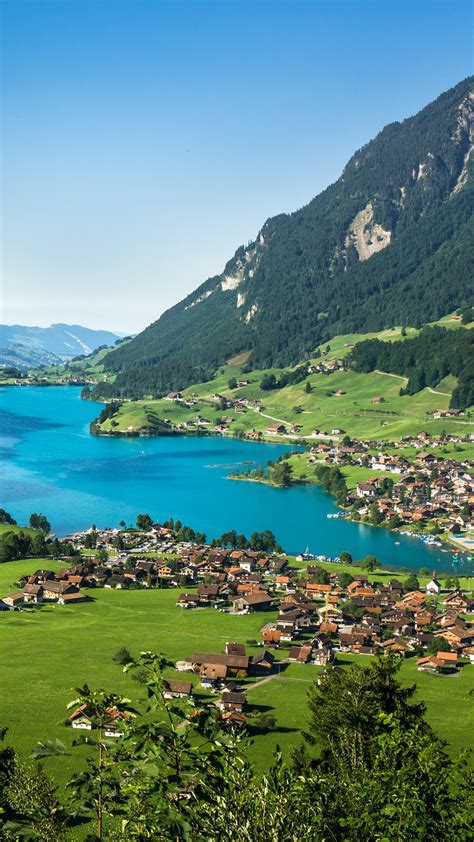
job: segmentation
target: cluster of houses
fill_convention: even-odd
[[[21,590],[0,598],[0,610],[13,610],[22,608],[29,605],[46,602],[64,605],[71,605],[86,601],[90,598],[79,589],[83,587],[89,587],[90,581],[76,568],[62,569],[56,573],[46,570],[38,570],[30,575],[26,574],[20,577]]]
[[[430,525],[438,527],[440,531],[455,531],[470,530],[473,526],[474,496],[474,465],[467,459],[461,461],[442,457],[425,448],[435,448],[445,443],[421,432],[417,438],[408,437],[395,445],[400,453],[386,452],[380,442],[352,441],[350,445],[322,443],[311,449],[310,460],[314,463],[322,462],[338,466],[353,465],[366,467],[375,473],[359,483],[354,491],[348,495],[347,504],[355,506],[361,516],[368,515],[369,505],[374,504],[384,521],[396,516],[400,525],[409,524]],[[471,441],[472,436],[461,437],[452,436],[449,440],[457,443]],[[408,447],[416,448],[415,455],[408,458],[403,455],[403,449]],[[387,474],[394,484],[388,487],[385,478]]]

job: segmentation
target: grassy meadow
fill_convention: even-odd
[[[113,654],[124,645],[134,654],[146,649],[163,652],[173,661],[187,657],[195,651],[221,651],[228,640],[244,643],[259,638],[261,626],[276,616],[275,612],[237,616],[224,614],[213,609],[189,611],[176,608],[177,590],[125,591],[96,589],[89,592],[94,601],[74,606],[47,605],[24,612],[1,612],[0,617],[0,673],[2,677],[0,724],[8,724],[9,736],[20,752],[27,755],[37,741],[59,739],[70,747],[74,732],[64,726],[67,704],[74,696],[73,688],[87,682],[90,686],[123,693],[136,702],[144,695],[140,686],[113,661]],[[299,742],[306,723],[306,694],[319,669],[315,665],[282,665],[280,674],[269,682],[249,681],[248,699],[255,711],[270,711],[277,719],[276,730],[253,736],[247,752],[259,769],[268,768],[275,746],[280,745],[286,757]],[[402,681],[418,683],[419,694],[427,704],[427,717],[454,753],[473,741],[474,728],[472,698],[468,693],[474,686],[474,666],[466,665],[454,679],[417,673],[414,658],[408,658],[402,665]],[[61,565],[48,560],[29,559],[0,565],[0,594],[12,593],[17,578],[42,566],[57,570]],[[51,758],[46,764],[64,782],[75,768],[79,749],[61,759]],[[342,655],[337,661],[343,665],[352,661],[364,664],[366,657]],[[394,575],[379,572],[370,577],[380,580]],[[246,645],[250,654],[259,651],[255,646]],[[288,650],[282,649],[276,656],[284,659]],[[199,691],[203,698],[209,695],[204,691]]]

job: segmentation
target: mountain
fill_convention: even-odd
[[[210,278],[126,345],[108,354],[105,369],[118,376],[114,383],[99,384],[96,393],[102,397],[156,395],[210,378],[221,363],[237,354],[248,353],[248,368],[288,365],[305,358],[317,345],[334,335],[379,330],[397,324],[419,326],[472,303],[472,229],[473,187],[472,168],[474,91],[472,77],[459,83],[411,118],[386,126],[378,136],[353,155],[339,179],[300,210],[268,219],[253,242],[239,248],[220,275]]]
[[[0,366],[13,365],[22,368],[43,365],[49,365],[61,362],[79,355],[88,354],[95,350],[102,345],[113,345],[120,335],[107,331],[90,329],[77,325],[70,325],[58,323],[46,328],[15,325],[0,325]]]

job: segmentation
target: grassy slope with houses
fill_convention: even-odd
[[[272,439],[297,439],[306,442],[315,428],[331,434],[332,430],[341,429],[356,438],[392,440],[405,435],[413,435],[423,429],[436,436],[443,432],[463,434],[474,429],[469,416],[458,419],[432,417],[437,410],[447,410],[455,383],[452,377],[445,378],[435,389],[426,388],[412,396],[399,396],[400,388],[406,384],[405,377],[375,372],[364,374],[340,369],[330,373],[313,373],[300,383],[269,391],[262,390],[259,385],[266,374],[274,374],[277,379],[288,369],[269,369],[245,373],[246,355],[241,355],[219,370],[213,380],[182,390],[183,401],[153,400],[125,401],[113,418],[104,421],[97,432],[108,434],[138,434],[143,429],[153,433],[153,419],[168,420],[172,426],[182,425],[182,432],[198,429],[202,432],[213,431],[216,423],[225,416],[229,421],[229,434],[259,432],[263,438],[269,437],[268,428],[275,423],[282,423],[289,429],[286,436],[271,434]],[[320,348],[321,357],[309,360],[314,365],[321,363],[329,367],[346,356],[354,343],[376,336],[383,341],[393,341],[401,338],[401,327],[378,333],[340,336]],[[246,412],[233,407],[222,410],[215,395],[231,400],[261,401],[259,413],[248,406]],[[444,327],[459,328],[459,320],[450,316],[439,321]],[[249,382],[236,389],[229,389],[229,381],[233,378]],[[416,335],[418,330],[407,328],[406,338]],[[289,432],[294,424],[301,427],[297,434]],[[199,416],[205,420],[201,423],[193,424]],[[311,387],[311,393],[306,392],[307,382]]]
[[[8,722],[11,739],[25,756],[39,740],[60,740],[70,746],[74,733],[65,727],[66,705],[73,696],[72,688],[87,682],[92,686],[124,693],[135,701],[143,697],[143,690],[111,660],[119,647],[126,646],[133,653],[147,649],[164,652],[172,661],[187,657],[199,650],[219,652],[229,639],[246,644],[247,640],[259,640],[262,625],[276,617],[276,612],[230,615],[211,609],[184,611],[176,607],[176,589],[124,591],[92,589],[93,601],[70,607],[51,604],[24,613],[6,612],[0,618],[0,668],[2,676],[2,721]],[[286,756],[301,740],[300,730],[306,725],[306,692],[321,667],[293,663],[286,666],[274,679],[260,683],[258,679],[248,684],[248,700],[254,710],[276,715],[276,729],[255,736],[247,751],[259,768],[268,768],[274,750],[278,744]],[[403,661],[402,678],[408,683],[417,682],[419,696],[426,702],[428,719],[454,752],[466,747],[466,734],[472,733],[472,698],[469,694],[474,687],[474,666],[466,665],[454,679],[416,672],[416,656]],[[48,559],[27,559],[0,565],[0,593],[10,592],[19,576],[44,566],[55,571],[63,565]],[[77,753],[49,761],[48,766],[64,782],[77,766]],[[342,665],[367,659],[364,655],[339,654],[337,662]],[[379,571],[370,577],[380,582],[393,575]],[[22,704],[18,705],[17,688],[23,687]],[[247,644],[247,653],[254,654],[260,650]],[[284,658],[288,652],[284,649],[276,653],[276,658]],[[341,566],[323,565],[330,571]],[[467,582],[461,582],[462,586],[473,587]],[[428,580],[420,575],[420,584]],[[190,676],[194,684],[198,676]],[[360,572],[351,566],[351,573]],[[169,677],[177,675],[170,669]]]

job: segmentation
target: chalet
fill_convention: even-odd
[[[271,673],[274,663],[274,655],[265,649],[264,651],[252,657],[249,668],[252,675],[267,675]]]
[[[3,603],[11,610],[15,610],[24,604],[25,599],[23,592],[19,593],[15,593],[8,596],[2,598]]]
[[[265,593],[251,593],[245,596],[238,596],[232,599],[234,611],[244,611],[248,612],[259,611],[263,611],[271,609],[273,601],[272,597]]]
[[[219,591],[219,586],[216,584],[200,584],[197,589],[200,603],[203,604],[210,603],[214,602],[217,598]]]
[[[211,665],[202,665],[199,670],[201,686],[208,689],[214,689],[220,686],[223,680],[225,680],[227,676],[227,666],[223,664],[215,664]]]
[[[72,712],[68,718],[68,722],[72,728],[82,730],[92,730],[96,725],[96,714],[93,708],[87,705],[82,705]],[[104,731],[105,736],[110,737],[120,737],[122,732],[119,724],[130,720],[132,714],[128,712],[119,710],[111,707],[107,709],[107,718]]]
[[[90,597],[83,593],[79,592],[71,592],[69,593],[64,593],[58,596],[58,604],[64,605],[77,604],[75,603],[90,601]]]
[[[443,601],[443,605],[453,609],[458,612],[464,612],[469,610],[472,605],[472,601],[463,595],[460,590],[456,590],[447,594]]]
[[[244,693],[240,692],[224,691],[217,705],[222,711],[235,711],[241,713],[246,705],[246,698]]]
[[[282,435],[286,434],[287,430],[287,428],[282,424],[271,424],[267,429],[267,434],[272,435]]]
[[[197,594],[193,594],[181,593],[177,601],[176,605],[181,608],[197,608],[199,605],[199,597]]]
[[[277,629],[275,625],[269,624],[262,629],[262,637],[265,644],[269,646],[275,647],[279,647],[281,639],[281,631]]]
[[[288,658],[289,661],[294,661],[300,663],[308,663],[311,658],[312,651],[312,647],[309,645],[304,645],[300,646],[292,646],[289,651]]]
[[[22,591],[24,598],[25,603],[31,602],[38,603],[42,601],[44,592],[43,586],[39,584],[31,584],[27,583],[24,587]]]
[[[194,669],[204,667],[211,667],[222,666],[226,667],[226,675],[233,675],[239,677],[247,674],[250,661],[249,656],[236,655],[221,653],[217,654],[209,653],[195,653],[189,660]]]
[[[440,672],[448,670],[457,669],[458,665],[456,654],[451,652],[438,652],[437,655],[424,657],[417,660],[417,667],[419,671]]]
[[[236,711],[231,710],[229,711],[223,712],[221,719],[221,723],[224,728],[229,727],[236,728],[238,729],[244,727],[247,723],[247,717],[243,714]]]
[[[193,686],[191,681],[178,680],[172,679],[165,679],[164,683],[165,687],[163,693],[164,699],[183,698],[191,698]]]

